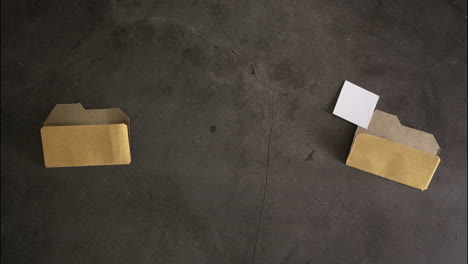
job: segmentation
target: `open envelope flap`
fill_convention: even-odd
[[[129,119],[127,115],[118,108],[96,109],[84,109],[80,103],[76,103],[74,104],[57,104],[53,109],[47,118],[44,123],[45,126],[56,126],[79,125],[88,125],[111,124],[118,124],[125,123],[129,129]]]
[[[440,148],[434,136],[431,134],[415,129],[401,125],[401,124],[397,116],[383,112],[379,110],[375,110],[369,125],[368,130],[358,126],[355,136],[361,133],[365,133],[380,137],[427,153],[438,156],[440,152]]]

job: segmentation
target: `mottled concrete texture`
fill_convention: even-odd
[[[41,264],[134,263],[220,263],[257,264],[296,263],[463,264],[467,262],[467,169],[466,132],[467,34],[466,1],[442,0],[413,1],[295,0],[226,1],[222,0],[133,0],[123,1],[1,0],[1,221],[1,263]],[[345,78],[382,96],[377,108],[398,115],[404,124],[434,134],[442,148],[441,163],[428,190],[423,192],[347,167],[344,163],[356,127],[330,113]],[[121,107],[131,118],[132,165],[122,166],[46,169],[43,165],[39,128],[54,104],[80,102],[87,108]]]

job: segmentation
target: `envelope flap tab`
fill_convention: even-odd
[[[80,103],[73,104],[57,104],[53,109],[47,118],[44,123],[45,126],[53,126],[76,125],[87,125],[110,124],[118,124],[123,123],[129,126],[129,119],[127,115],[122,111],[118,108],[96,109],[84,109]]]
[[[367,130],[360,127],[356,130],[356,135],[360,133],[366,133],[387,139],[430,154],[435,155],[439,155],[440,151],[440,148],[434,136],[431,134],[415,129],[401,125],[401,124],[397,116],[379,110],[375,110],[371,121]]]

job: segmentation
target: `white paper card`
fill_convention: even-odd
[[[338,100],[334,109],[333,114],[334,114],[346,120],[359,126],[367,129],[372,116],[379,98],[379,96],[360,87],[350,82],[345,81],[339,96]]]

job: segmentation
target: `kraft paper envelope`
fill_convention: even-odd
[[[84,109],[82,105],[78,103],[76,104],[57,104],[49,115],[40,131],[42,140],[44,159],[46,167],[61,167],[84,166],[106,165],[129,164],[131,160],[129,142],[129,117],[118,108],[100,109]]]
[[[346,164],[352,167],[404,184],[423,190],[427,189],[434,173],[440,162],[439,154],[440,148],[434,136],[431,134],[401,125],[397,116],[377,110],[375,110],[367,130],[361,127],[357,129]]]

